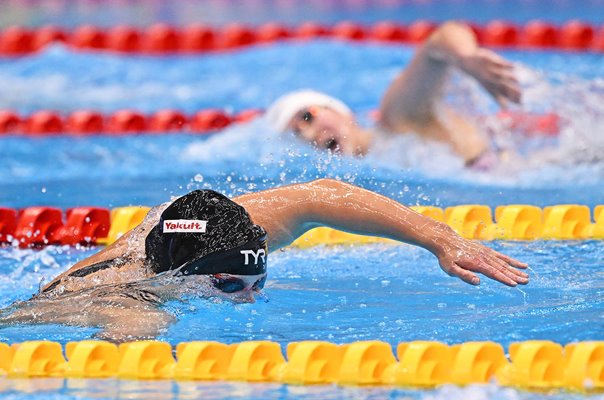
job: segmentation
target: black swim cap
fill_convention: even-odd
[[[223,195],[211,190],[196,190],[177,199],[163,211],[158,224],[149,233],[145,242],[145,250],[152,269],[156,273],[172,270],[177,270],[184,275],[197,274],[207,275],[222,273],[237,275],[258,275],[266,272],[267,247],[265,230],[260,226],[253,224],[246,210]]]

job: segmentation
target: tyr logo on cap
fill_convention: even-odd
[[[181,219],[179,220],[165,220],[163,223],[163,233],[205,233],[206,229],[207,221],[199,220],[189,220]]]
[[[258,266],[258,258],[260,257],[262,261],[262,264],[266,262],[265,258],[266,254],[264,249],[258,249],[257,251],[251,250],[241,250],[240,253],[245,256],[245,260],[244,265],[248,265],[249,263],[249,255],[252,255],[254,259],[254,264]]]

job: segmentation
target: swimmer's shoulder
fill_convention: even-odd
[[[41,289],[41,293],[48,293],[58,288],[65,279],[82,278],[89,280],[92,286],[94,283],[94,279],[87,279],[94,275],[123,267],[127,265],[135,269],[137,268],[146,273],[145,264],[145,239],[148,233],[158,222],[162,212],[172,203],[170,201],[151,208],[141,223],[137,226],[125,234],[112,244],[106,247],[97,253],[75,264],[68,270],[55,278]]]

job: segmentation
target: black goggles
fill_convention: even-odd
[[[212,284],[218,289],[226,293],[232,293],[244,290],[258,290],[263,288],[266,281],[267,275],[265,272],[264,274],[248,276],[242,275],[218,274],[210,276]]]

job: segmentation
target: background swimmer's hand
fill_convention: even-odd
[[[501,107],[505,109],[509,101],[516,103],[520,103],[521,99],[521,92],[519,83],[514,73],[514,68],[513,64],[489,49],[483,48],[478,48],[470,54],[463,57],[460,61],[460,68],[465,72],[476,79],[498,103]]]
[[[448,275],[457,277],[470,284],[477,285],[480,283],[480,278],[474,273],[480,273],[486,276],[509,286],[515,286],[518,284],[527,284],[529,280],[528,275],[517,268],[526,269],[528,265],[484,246],[477,242],[464,239],[452,232],[446,239],[442,240],[438,248],[434,252],[438,259],[441,267]]]

